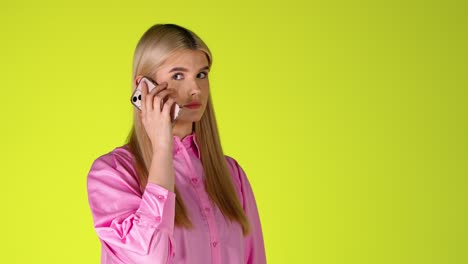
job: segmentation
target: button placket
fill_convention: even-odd
[[[189,185],[192,185],[197,196],[201,204],[200,205],[199,209],[203,218],[206,223],[209,233],[210,240],[208,245],[212,247],[211,254],[214,263],[221,263],[221,257],[219,237],[215,217],[217,213],[214,208],[216,206],[210,206],[210,200],[207,194],[204,190],[204,184],[203,177],[196,172],[198,168],[194,166],[199,164],[193,164],[191,159],[190,154],[194,154],[197,155],[197,153],[192,153],[186,152],[190,146],[186,144],[187,148],[182,144],[186,143],[176,140],[178,147],[178,151],[179,155],[182,155],[187,164],[186,169],[186,177],[184,181]]]
[[[191,181],[194,186],[197,186],[198,184],[198,179],[196,178],[191,178]]]
[[[210,208],[206,206],[205,206],[201,208],[200,207],[200,212],[203,217],[206,218],[210,217],[210,214],[211,208]]]

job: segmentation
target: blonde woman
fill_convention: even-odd
[[[236,160],[223,154],[210,93],[208,74],[213,62],[211,52],[203,41],[192,31],[174,24],[156,24],[148,29],[141,38],[134,52],[132,93],[143,76],[151,78],[158,84],[151,92],[143,85],[141,100],[141,111],[134,106],[134,122],[126,143],[99,157],[93,162],[87,178],[88,198],[96,231],[101,243],[101,263],[172,263],[215,264],[266,263],[262,230],[254,194],[245,173]],[[175,104],[182,108],[174,124],[169,111]]]

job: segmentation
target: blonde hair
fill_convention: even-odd
[[[236,193],[221,145],[211,97],[209,94],[208,102],[204,113],[200,121],[194,123],[195,136],[200,150],[200,157],[205,176],[205,188],[210,198],[218,207],[225,217],[231,221],[237,221],[242,227],[244,236],[250,232],[250,225]],[[171,53],[182,49],[201,50],[206,54],[210,68],[212,64],[212,56],[208,47],[194,32],[174,24],[156,24],[151,27],[143,34],[136,47],[133,62],[132,91],[137,87],[133,81],[138,75],[153,76],[165,60]],[[145,130],[140,118],[138,109],[134,108],[133,125],[127,139],[128,144],[135,159],[135,167],[142,192],[148,181],[148,170],[150,166],[153,151],[151,142]],[[175,225],[189,229],[194,228],[187,214],[187,210],[175,185],[176,200],[175,215]]]

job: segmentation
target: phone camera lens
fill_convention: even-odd
[[[137,97],[135,96],[132,98],[133,102],[136,102],[137,101]]]

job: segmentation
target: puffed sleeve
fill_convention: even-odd
[[[173,251],[173,237],[175,210],[175,193],[153,183],[148,183],[142,195],[129,160],[120,155],[111,152],[98,158],[93,163],[87,177],[87,187],[88,199],[92,214],[95,230],[102,244],[106,249],[106,256],[100,258],[107,263],[165,263],[171,263],[171,258]]]
[[[252,188],[245,172],[234,158],[226,156],[228,164],[236,180],[236,183],[240,188],[242,200],[241,203],[251,226],[251,231],[248,235],[244,237],[245,264],[262,264],[266,263],[266,257],[261,223],[255,198]]]

